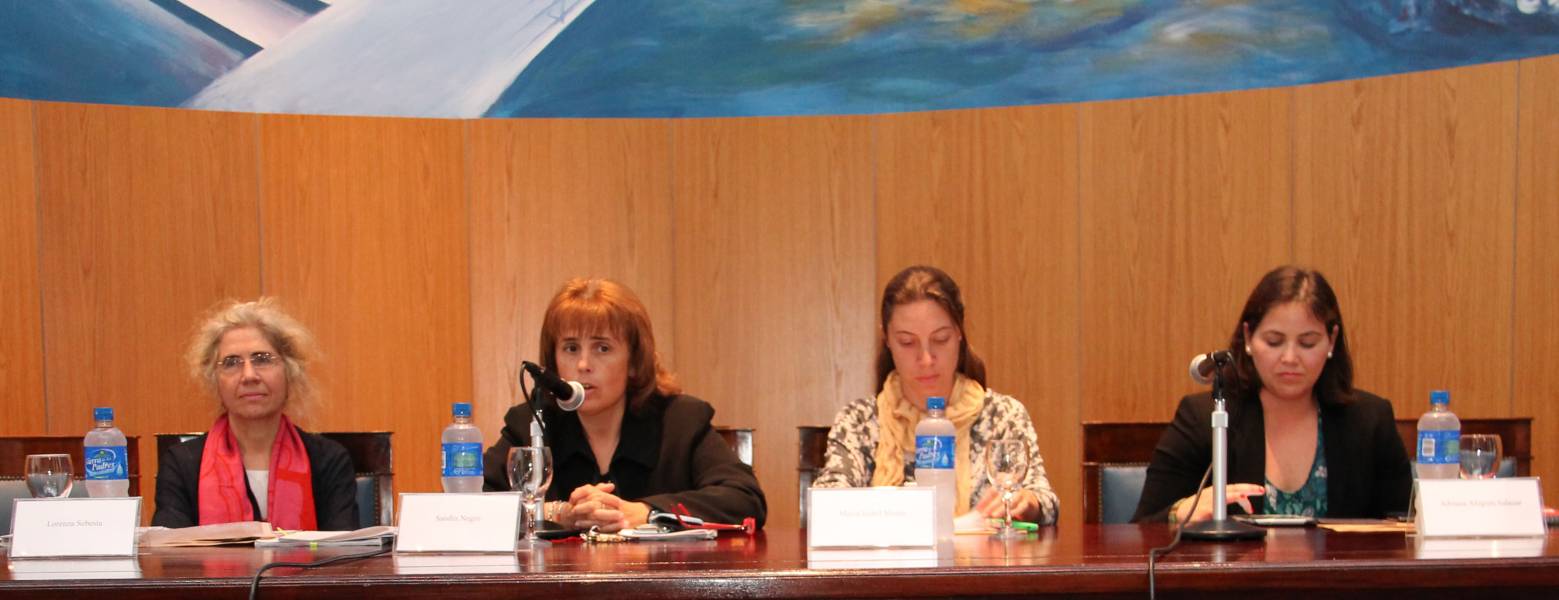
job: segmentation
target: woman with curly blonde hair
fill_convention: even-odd
[[[312,337],[304,326],[286,314],[274,299],[262,298],[252,302],[226,302],[201,323],[185,354],[192,376],[216,398],[221,411],[207,435],[169,447],[159,458],[154,525],[177,527],[243,521],[267,521],[287,530],[351,530],[359,524],[353,492],[353,465],[344,447],[334,441],[302,431],[291,422],[318,399],[306,369],[315,356]]]

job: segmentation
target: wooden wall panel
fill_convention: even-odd
[[[46,423],[43,367],[43,343],[39,288],[38,231],[33,106],[30,102],[0,99],[0,281],[5,282],[0,287],[0,390],[8,414],[0,423],[0,435],[38,434],[45,431]]]
[[[90,428],[91,406],[113,405],[120,429],[143,436],[141,473],[156,473],[156,456],[150,435],[159,432],[206,430],[218,409],[213,396],[190,379],[181,357],[198,318],[223,298],[250,298],[259,292],[255,116],[249,115],[162,109],[38,103],[37,121],[46,379],[48,392],[48,434],[76,434]],[[149,520],[154,506],[142,512]]]
[[[1301,87],[1296,92],[1295,226],[1297,259],[1325,272],[1339,295],[1355,361],[1356,385],[1391,398],[1399,415],[1414,416],[1427,409],[1430,389],[1450,389],[1453,411],[1465,417],[1510,416],[1511,307],[1513,284],[1513,220],[1516,63],[1501,64]]]
[[[874,293],[880,301],[881,287],[902,268],[917,263],[942,267],[957,280],[965,296],[967,337],[987,364],[990,387],[1023,401],[1034,420],[1049,478],[1068,521],[1077,521],[1081,504],[1078,357],[1078,340],[1077,111],[1073,106],[918,113],[877,117],[877,267]],[[879,316],[872,302],[874,355]]]
[[[873,341],[873,230],[869,121],[855,117],[694,120],[673,122],[673,184],[675,203],[675,317],[677,362],[686,390],[715,404],[721,424],[755,427],[756,470],[768,498],[771,524],[781,527],[797,524],[797,425],[827,424],[846,401],[871,393],[870,370]]]
[[[470,320],[467,201],[463,183],[462,125],[455,121],[281,116],[261,117],[263,268],[264,292],[281,298],[315,333],[325,358],[317,370],[324,385],[326,404],[311,422],[315,429],[394,430],[398,491],[438,491],[438,435],[450,419],[450,403],[471,399]]]
[[[1291,260],[1290,201],[1290,92],[1286,90],[1253,91],[1085,104],[1081,106],[1081,175],[1082,415],[1085,420],[1124,421],[1169,420],[1180,396],[1205,389],[1188,380],[1186,367],[1192,355],[1226,347],[1248,292],[1265,272]]]
[[[1559,164],[1559,57],[1527,60],[1520,62],[1519,115],[1517,164],[1515,302],[1511,323],[1515,332],[1513,416],[1533,416],[1534,473],[1550,482],[1559,474],[1559,374],[1559,342],[1555,341],[1555,332],[1559,332],[1559,170],[1554,167]],[[1559,485],[1545,485],[1550,506],[1559,498]],[[1463,368],[1470,368],[1467,361],[1462,361]]]
[[[521,398],[518,382],[520,360],[539,361],[537,345],[545,308],[558,287],[570,277],[605,276],[631,287],[649,309],[661,358],[673,363],[672,244],[669,138],[669,124],[662,120],[491,120],[469,122],[469,184],[471,191],[472,333],[476,419],[490,445],[497,438],[505,411]]]

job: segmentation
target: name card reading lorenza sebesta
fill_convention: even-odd
[[[520,495],[513,493],[434,493],[418,494],[406,493],[400,495],[400,511],[395,552],[496,552],[511,553],[515,551],[520,521]]]
[[[125,498],[95,498],[17,499],[13,516],[13,536],[8,555],[12,558],[92,557],[134,556],[136,552],[136,527],[140,520],[141,497]]]

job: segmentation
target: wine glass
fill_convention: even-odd
[[[1501,438],[1497,435],[1481,434],[1466,434],[1460,436],[1459,452],[1460,474],[1461,479],[1488,479],[1496,476],[1502,452]]]
[[[993,488],[1000,491],[1006,517],[1005,522],[994,536],[999,539],[1011,539],[1025,537],[1025,533],[1012,527],[1012,516],[1010,504],[1015,494],[1021,487],[1028,469],[1028,451],[1026,442],[1021,439],[1001,439],[991,441],[985,453],[985,465],[987,475]]]
[[[520,492],[525,502],[525,537],[517,544],[521,548],[540,548],[549,547],[551,543],[537,537],[536,532],[541,526],[541,517],[543,502],[552,479],[552,459],[549,447],[511,447],[507,460],[509,479],[511,489]]]
[[[73,486],[71,457],[67,454],[32,454],[25,457],[25,472],[26,484],[33,498],[55,498],[68,496]]]

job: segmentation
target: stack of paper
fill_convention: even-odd
[[[269,523],[252,521],[198,526],[174,529],[162,528],[152,528],[145,531],[140,537],[140,545],[150,547],[180,547],[249,544],[258,540],[274,538],[276,534]]]
[[[332,531],[305,531],[287,532],[274,538],[254,540],[255,547],[294,546],[308,546],[312,547],[329,546],[380,546],[384,541],[393,539],[396,533],[395,526],[373,526],[353,531],[344,532]]]

